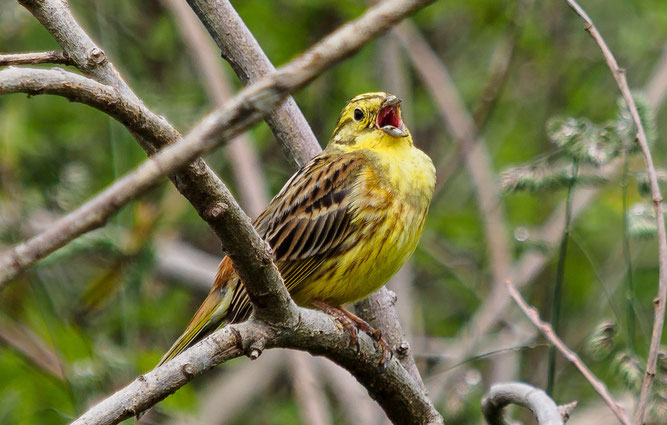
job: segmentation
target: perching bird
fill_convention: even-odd
[[[399,97],[381,92],[358,95],[346,104],[326,149],[297,172],[285,185],[254,223],[258,232],[273,248],[275,262],[294,301],[301,306],[319,308],[343,321],[346,317],[364,331],[372,330],[363,321],[340,307],[364,298],[385,284],[407,260],[415,249],[422,232],[435,184],[435,171],[431,159],[414,145],[410,133],[402,121]],[[230,259],[226,256],[220,264],[214,285],[186,329],[161,360],[158,367],[224,324],[243,321],[250,316],[252,305]]]

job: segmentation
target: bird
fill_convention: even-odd
[[[414,251],[422,233],[435,185],[435,169],[429,157],[415,146],[410,132],[401,119],[401,98],[381,91],[357,95],[345,104],[332,135],[325,149],[294,174],[254,222],[256,230],[272,248],[275,263],[293,300],[302,307],[319,309],[334,316],[351,334],[356,343],[356,328],[369,333],[381,343],[384,361],[388,347],[382,336],[363,320],[342,307],[366,297],[381,287],[403,266]],[[252,312],[252,305],[241,280],[228,256],[221,260],[212,288],[184,331],[162,358],[157,366],[162,365],[221,326],[246,320]]]

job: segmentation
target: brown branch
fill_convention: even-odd
[[[584,20],[586,30],[599,47],[613,75],[629,109],[637,130],[637,142],[643,154],[650,185],[657,225],[659,278],[659,286],[657,295],[654,301],[654,319],[653,328],[644,378],[634,419],[635,424],[642,424],[651,388],[655,377],[657,360],[665,318],[665,304],[667,300],[667,237],[663,212],[663,200],[660,190],[656,172],[646,136],[641,120],[627,81],[625,70],[619,67],[613,54],[588,15],[575,0],[566,0],[568,5]]]
[[[223,106],[226,101],[233,96],[233,90],[225,76],[225,71],[216,49],[199,21],[187,4],[181,0],[162,0],[163,4],[169,9],[181,33],[188,52],[192,58],[205,86],[207,95],[211,97],[217,107]],[[242,204],[250,217],[256,217],[263,211],[267,204],[268,196],[263,170],[256,152],[252,146],[252,141],[247,133],[238,136],[229,142],[225,148],[238,187]]]
[[[564,425],[563,416],[559,408],[553,400],[542,390],[521,382],[504,383],[494,384],[483,398],[482,405],[482,411],[485,417],[486,421],[489,425],[509,425],[505,419],[503,413],[504,408],[511,404],[516,404],[527,408],[531,410],[535,416],[539,425]]]
[[[228,61],[244,85],[254,82],[275,71],[274,67],[229,1],[225,0],[187,0],[190,5],[209,32],[211,36],[221,50],[223,58]],[[322,150],[305,118],[291,96],[277,108],[272,111],[264,118],[286,153],[288,158],[295,161],[298,166],[302,166]]]
[[[0,54],[0,66],[28,65],[49,63],[52,64],[60,64],[71,65],[73,63],[63,51],[48,51],[44,52],[36,52],[12,54]]]
[[[107,424],[115,423],[143,411],[209,369],[226,360],[246,354],[250,355],[261,346],[266,348],[279,347],[307,350],[313,354],[326,355],[348,370],[367,388],[371,395],[383,408],[393,422],[397,424],[442,424],[442,419],[428,399],[425,392],[418,389],[412,378],[396,360],[391,360],[383,373],[378,367],[380,352],[376,350],[374,341],[366,334],[359,334],[359,350],[349,343],[349,335],[332,321],[330,317],[319,311],[298,308],[296,312],[299,318],[291,328],[272,326],[252,320],[224,327],[164,365],[138,378],[127,386],[96,405],[75,421],[72,425]]]
[[[555,333],[551,325],[541,320],[537,309],[528,305],[509,279],[505,284],[510,295],[518,305],[521,310],[543,335],[546,339],[552,343],[566,359],[572,363],[592,386],[605,402],[623,425],[630,425],[630,421],[623,408],[614,399],[606,387],[584,363],[575,352],[570,349]]]

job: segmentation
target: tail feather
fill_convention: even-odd
[[[229,258],[224,258],[219,267],[215,282],[208,295],[195,314],[186,328],[182,335],[178,338],[156,366],[159,367],[179,354],[224,324],[233,295],[233,288],[226,284],[231,280],[235,272]]]

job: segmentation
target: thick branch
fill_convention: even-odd
[[[306,350],[314,354],[325,355],[350,371],[368,390],[371,395],[385,410],[395,424],[442,424],[442,419],[429,400],[424,391],[419,390],[411,377],[396,360],[391,360],[383,373],[378,369],[379,351],[375,349],[373,340],[367,334],[360,334],[360,351],[349,343],[349,335],[332,321],[330,317],[318,311],[298,308],[299,321],[295,327],[286,332],[261,322],[249,321],[236,325],[229,325],[214,333],[168,363],[140,377],[121,390],[96,405],[75,421],[72,425],[111,424],[116,423],[148,408],[200,374],[226,360],[248,353],[259,345]]]
[[[541,320],[538,311],[533,307],[529,306],[509,279],[506,283],[510,295],[518,305],[522,311],[544,336],[548,340],[558,349],[561,354],[577,368],[610,408],[622,424],[629,425],[630,422],[622,406],[616,402],[608,390],[605,384],[601,381],[595,375],[584,363],[575,352],[570,349],[555,333],[551,325]]]
[[[511,404],[516,404],[527,408],[531,410],[535,416],[539,425],[563,425],[564,423],[561,412],[555,402],[543,391],[528,384],[517,382],[503,383],[493,385],[483,399],[482,404],[482,411],[485,417],[486,421],[489,425],[509,425],[505,419],[503,413],[504,408]]]
[[[226,101],[233,96],[234,91],[228,81],[216,48],[203,27],[187,4],[181,0],[161,0],[170,11],[182,35],[183,40],[205,87],[208,95],[217,107],[223,106]],[[244,209],[251,217],[258,217],[266,206],[269,199],[265,183],[265,177],[257,154],[252,145],[252,141],[247,133],[238,136],[227,144],[226,151],[237,185]]]
[[[648,175],[657,225],[659,278],[658,294],[654,300],[654,321],[645,374],[637,407],[634,418],[634,424],[642,424],[650,392],[656,372],[656,364],[664,325],[665,313],[665,304],[667,300],[667,237],[663,212],[663,204],[656,172],[646,136],[640,117],[627,81],[625,70],[619,67],[613,54],[588,15],[575,0],[566,0],[568,4],[584,21],[586,30],[598,45],[613,75],[629,109],[637,130],[637,142],[643,154]]]
[[[222,57],[228,61],[245,86],[275,71],[274,67],[229,1],[225,0],[188,0],[188,2],[203,23],[222,52]],[[322,150],[305,118],[292,97],[288,96],[282,104],[264,118],[283,148],[288,154],[288,158],[295,161],[298,166],[303,166],[314,156]]]
[[[50,63],[53,64],[72,64],[72,61],[61,51],[45,51],[47,52],[42,52],[10,54],[4,54],[0,55],[0,66],[5,66],[24,65]]]

